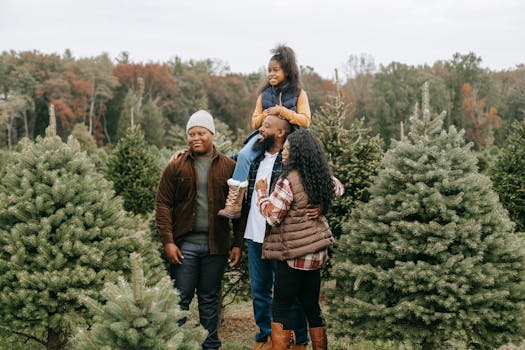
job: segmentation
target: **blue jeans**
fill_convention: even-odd
[[[255,322],[259,330],[255,338],[255,342],[265,342],[271,335],[271,329],[272,315],[271,311],[272,301],[272,290],[276,265],[276,261],[270,260],[262,259],[262,244],[247,240],[248,246],[248,263],[250,278]],[[299,304],[297,299],[291,309],[291,323],[296,335],[296,344],[306,344],[308,340],[306,317]]]
[[[258,133],[253,133],[247,141],[247,142],[237,155],[236,165],[231,179],[242,182],[247,180],[249,172],[250,167],[253,161],[261,154],[262,154],[262,150],[258,151],[253,151],[253,145],[257,142],[258,138]]]
[[[210,255],[208,244],[198,244],[187,242],[183,242],[181,246],[179,247],[184,257],[181,265],[170,264],[170,275],[174,281],[174,285],[180,292],[180,306],[182,310],[188,310],[196,290],[197,292],[200,323],[208,332],[208,335],[203,344],[203,349],[219,349],[221,346],[221,342],[218,337],[219,319],[219,311],[220,289],[226,261],[226,255]]]

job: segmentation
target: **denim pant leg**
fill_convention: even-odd
[[[265,260],[261,258],[262,254],[262,244],[247,239],[248,251],[248,263],[253,305],[254,316],[256,324],[259,330],[255,338],[255,342],[264,342],[271,336],[271,323],[272,317],[271,312],[272,296],[272,292],[274,273],[274,262],[270,260]]]
[[[198,283],[199,273],[198,275],[199,263],[199,254],[198,252],[191,243],[183,243],[180,247],[184,257],[183,264],[180,265],[176,264],[170,264],[170,274],[174,283],[174,287],[180,292],[180,306],[182,310],[188,310],[195,293]]]
[[[237,156],[237,160],[232,179],[243,182],[247,180],[249,172],[250,167],[254,159],[262,153],[262,151],[253,151],[253,145],[257,142],[258,138],[256,134],[253,135],[239,152]]]
[[[197,289],[198,302],[200,321],[201,325],[208,331],[208,335],[203,344],[203,349],[220,349],[221,343],[218,337],[218,331],[220,324],[219,315],[221,283],[227,258],[226,255],[208,255],[201,258],[200,275],[201,277]]]
[[[184,259],[181,265],[170,264],[170,270],[171,276],[174,280],[174,286],[180,291],[181,297],[181,309],[188,310],[196,289],[199,302],[199,315],[201,325],[208,331],[208,335],[203,344],[203,349],[218,349],[221,345],[217,332],[219,324],[218,318],[220,282],[222,278],[226,256],[223,255],[213,256],[209,254],[209,248],[207,244],[197,244],[185,242],[180,246]]]

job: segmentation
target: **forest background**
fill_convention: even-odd
[[[10,149],[23,137],[33,138],[43,134],[48,122],[48,104],[55,105],[58,134],[65,140],[77,123],[85,124],[99,147],[111,148],[126,132],[132,119],[142,127],[146,140],[160,148],[173,146],[189,116],[198,109],[208,109],[214,117],[227,125],[232,143],[239,141],[250,132],[250,121],[258,91],[265,77],[264,70],[247,74],[232,72],[226,62],[216,59],[192,60],[183,61],[179,56],[166,62],[148,63],[130,61],[128,52],[123,52],[114,60],[105,53],[95,57],[75,57],[67,50],[62,54],[48,54],[35,51],[3,52],[0,57],[0,148]],[[415,102],[421,99],[421,86],[427,80],[430,85],[431,102],[433,110],[446,112],[445,127],[453,124],[466,130],[467,140],[474,142],[475,150],[482,151],[503,145],[511,122],[525,117],[525,66],[522,62],[511,69],[493,70],[482,67],[482,58],[471,52],[454,54],[450,59],[437,61],[430,65],[415,66],[397,62],[377,66],[373,57],[367,54],[351,55],[339,73],[339,82],[344,102],[349,105],[345,117],[345,124],[350,125],[353,120],[362,118],[371,135],[380,134],[387,148],[392,137],[397,138],[402,124],[407,122]],[[313,116],[335,94],[336,81],[322,77],[311,66],[301,66],[302,83],[308,94]]]

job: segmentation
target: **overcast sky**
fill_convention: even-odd
[[[334,68],[342,68],[350,55],[365,53],[373,56],[377,65],[395,61],[415,65],[450,59],[455,52],[467,53],[472,51],[483,59],[482,66],[495,70],[506,69],[525,62],[525,0],[317,0],[268,0],[264,1],[234,0],[0,0],[0,50],[37,50],[47,53],[62,53],[69,47],[75,57],[92,57],[106,51],[113,59],[122,51],[129,52],[131,60],[137,62],[166,61],[178,55],[184,60],[209,58],[222,60],[230,66],[232,72],[254,72],[266,65],[270,55],[270,49],[278,43],[286,43],[295,50],[300,64],[310,66],[325,78],[333,78]]]

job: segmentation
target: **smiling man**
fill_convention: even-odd
[[[236,266],[241,256],[241,247],[243,241],[241,223],[235,219],[233,223],[234,238],[232,243],[230,237],[230,229],[228,219],[217,215],[225,200],[228,192],[227,180],[233,175],[235,162],[218,151],[213,144],[215,129],[213,118],[208,112],[199,110],[189,118],[186,129],[189,148],[170,160],[161,177],[156,198],[156,213],[157,231],[161,238],[167,258],[170,263],[170,272],[175,287],[180,291],[181,301],[181,309],[188,310],[194,295],[197,290],[200,323],[209,332],[202,349],[219,349],[221,345],[218,335],[219,319],[219,295],[221,282],[227,258],[230,267]]]
[[[287,136],[292,132],[292,125],[287,121],[275,115],[268,115],[264,120],[259,129],[258,141],[253,147],[264,152],[251,163],[248,179],[247,197],[244,203],[242,220],[245,225],[244,237],[247,241],[249,269],[254,317],[257,326],[259,330],[255,336],[254,350],[272,350],[271,336],[272,308],[272,294],[276,261],[262,259],[262,245],[267,227],[266,219],[260,213],[257,206],[258,196],[254,188],[257,181],[264,178],[268,184],[274,185],[283,169],[282,158],[282,149]],[[291,317],[295,334],[295,344],[293,349],[305,349],[308,342],[306,319],[304,313],[296,301],[292,309]],[[312,209],[311,215],[318,215],[318,209]]]

